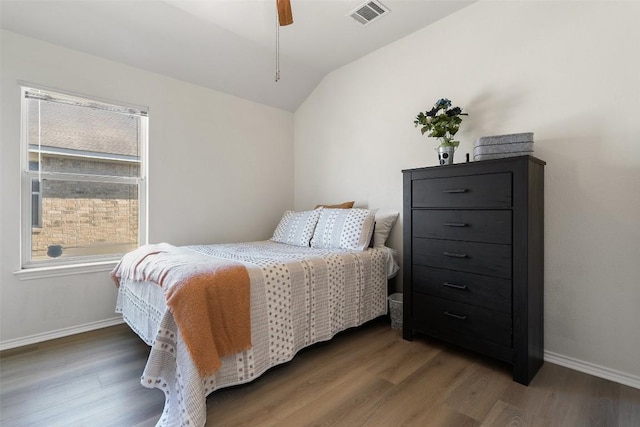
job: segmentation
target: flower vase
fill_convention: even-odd
[[[438,148],[438,152],[439,164],[442,165],[449,165],[453,164],[453,162],[455,147],[451,146],[439,146]]]

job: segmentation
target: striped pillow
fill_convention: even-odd
[[[311,247],[318,248],[331,248],[352,249],[361,251],[368,247],[372,236],[375,219],[375,212],[367,209],[322,209],[320,216],[311,241]]]
[[[276,229],[271,239],[273,241],[292,245],[308,247],[319,217],[321,209],[315,209],[315,210],[299,212],[291,211],[286,211]]]

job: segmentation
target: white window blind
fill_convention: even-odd
[[[22,268],[81,263],[114,259],[146,242],[146,157],[148,118],[146,109],[116,104],[37,88],[23,87],[22,122],[23,157],[22,228],[23,243]]]

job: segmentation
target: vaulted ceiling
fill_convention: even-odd
[[[360,24],[348,15],[366,1],[334,0],[291,0],[294,24],[280,28],[280,80],[275,83],[276,21],[275,0],[14,0],[0,0],[0,25],[4,29],[140,68],[293,112],[328,73],[377,49],[430,24],[472,3],[460,0],[381,0],[390,12],[366,25]]]

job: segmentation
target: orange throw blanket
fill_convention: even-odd
[[[121,279],[153,282],[159,284],[164,291],[167,305],[172,313],[187,348],[201,376],[206,377],[216,372],[221,366],[220,358],[251,348],[250,306],[250,280],[246,268],[240,263],[211,257],[183,248],[179,248],[165,243],[143,246],[125,255],[110,274],[118,287]]]

